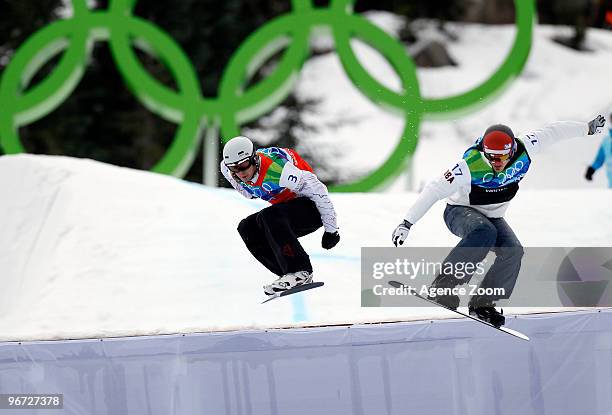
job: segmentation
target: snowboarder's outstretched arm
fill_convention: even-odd
[[[450,168],[437,178],[427,184],[423,189],[415,202],[406,214],[405,219],[413,225],[432,207],[434,203],[450,196],[456,192],[464,190],[468,191],[471,183],[471,177],[469,169],[466,162],[462,159],[451,168]]]
[[[317,177],[314,173],[305,170],[301,170],[290,162],[284,165],[279,184],[280,186],[289,188],[299,196],[308,198],[314,202],[320,214],[324,228],[326,233],[336,233],[338,229],[335,209],[332,203],[326,186]]]
[[[471,181],[471,175],[466,162],[462,159],[452,167],[447,170],[440,176],[426,185],[421,192],[415,202],[410,208],[406,214],[403,222],[397,227],[393,233],[392,238],[393,243],[397,246],[402,245],[407,237],[410,227],[423,217],[428,210],[438,201],[448,197],[457,192],[469,192]]]
[[[220,168],[221,172],[226,179],[232,186],[236,190],[243,196],[246,198],[251,199],[256,198],[252,195],[241,186],[237,182],[223,161],[220,162]]]
[[[540,153],[557,142],[563,140],[580,137],[587,135],[592,135],[598,132],[605,124],[605,119],[600,115],[589,122],[563,121],[555,122],[535,131],[519,137],[525,146],[530,156]]]

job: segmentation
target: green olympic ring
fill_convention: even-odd
[[[328,8],[314,8],[309,0],[292,0],[292,12],[275,18],[249,36],[231,58],[219,84],[218,98],[204,98],[201,93],[196,73],[186,54],[172,38],[151,23],[132,14],[137,0],[112,0],[107,11],[89,11],[85,0],[73,0],[73,17],[52,23],[37,32],[22,44],[5,70],[0,81],[0,144],[8,155],[24,152],[17,129],[47,115],[60,105],[75,89],[83,75],[94,41],[108,41],[116,64],[128,87],[145,107],[166,120],[179,125],[170,147],[152,171],[183,177],[192,165],[205,128],[219,125],[223,142],[240,133],[241,126],[269,112],[287,97],[310,53],[309,39],[316,29],[324,28],[331,32],[338,55],[345,71],[353,83],[369,100],[405,117],[405,125],[400,140],[384,164],[365,177],[354,182],[333,187],[332,191],[369,191],[380,187],[398,174],[406,165],[416,148],[420,123],[425,116],[441,116],[474,109],[499,93],[522,71],[530,51],[535,10],[534,0],[515,0],[517,31],[512,48],[501,65],[489,78],[470,91],[446,98],[432,99],[421,97],[414,63],[401,43],[361,16],[352,13],[353,0],[332,0]],[[400,93],[391,90],[372,77],[359,62],[350,45],[351,38],[357,38],[379,51],[389,62],[400,78],[402,88]],[[177,91],[166,87],[154,78],[144,69],[131,46],[132,41],[137,48],[155,56],[166,65],[176,81]],[[269,76],[245,90],[245,85],[269,57],[284,50],[280,62]],[[45,63],[61,53],[61,57],[54,71],[42,81],[28,89],[31,79]]]

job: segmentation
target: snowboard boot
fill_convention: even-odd
[[[429,295],[427,298],[441,305],[456,311],[460,303],[460,298],[456,295],[450,294],[448,295],[434,295],[436,296]],[[459,281],[452,275],[439,274],[430,286],[430,289],[445,288],[451,289],[458,285]]]
[[[480,299],[476,298],[473,298],[468,307],[470,315],[479,319],[487,322],[498,328],[505,324],[505,318],[503,314],[503,309],[500,311],[496,311],[495,304],[492,300]]]
[[[263,287],[265,295],[273,295],[280,292],[305,284],[312,282],[312,273],[307,271],[297,271],[299,272],[289,273],[284,275],[280,277],[270,284]]]

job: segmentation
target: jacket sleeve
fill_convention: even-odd
[[[519,137],[525,146],[530,156],[540,153],[557,142],[563,140],[580,137],[584,136],[588,134],[588,124],[584,122],[566,121],[559,121],[550,124],[542,128]]]
[[[301,197],[306,197],[314,202],[321,218],[325,231],[332,233],[338,231],[336,212],[332,203],[326,186],[317,177],[314,173],[305,170],[301,170],[291,163],[286,163],[283,169],[280,180],[279,185],[283,187],[287,187]]]
[[[231,173],[223,161],[221,160],[220,167],[221,172],[225,178],[231,185],[234,189],[238,191],[240,194],[246,198],[251,199],[256,198],[252,195],[241,186],[232,175]]]
[[[471,175],[466,162],[462,159],[451,168],[447,170],[440,176],[427,184],[420,193],[415,202],[410,208],[404,218],[413,225],[423,217],[428,210],[438,201],[448,197],[457,192],[468,192],[471,184]]]

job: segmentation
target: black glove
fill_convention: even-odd
[[[588,122],[588,135],[592,135],[598,133],[600,128],[604,127],[605,123],[605,119],[602,115],[598,115],[596,118]]]
[[[592,181],[592,177],[595,172],[595,170],[593,167],[589,166],[587,169],[585,176],[585,179],[589,181]]]
[[[333,233],[329,232],[324,232],[322,239],[321,246],[325,249],[330,249],[332,248],[339,242],[340,238],[338,231],[337,231]]]

